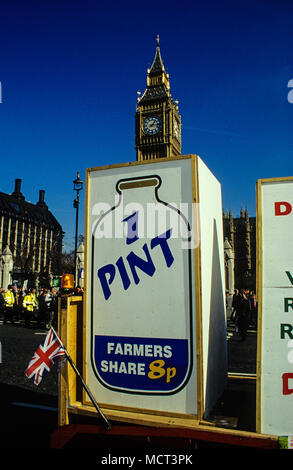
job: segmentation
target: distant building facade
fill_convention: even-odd
[[[247,288],[255,290],[256,280],[256,217],[249,217],[248,211],[241,209],[240,213],[240,217],[233,217],[231,210],[228,214],[224,212],[223,216],[224,246],[226,269],[226,286],[231,291],[235,288]]]
[[[61,226],[53,215],[48,209],[45,199],[45,190],[39,190],[39,199],[37,203],[33,204],[27,201],[21,192],[21,180],[16,178],[14,191],[11,195],[0,192],[0,258],[11,256],[13,266],[10,275],[10,281],[17,281],[22,285],[24,281],[28,280],[28,285],[35,286],[41,284],[45,284],[52,274],[59,274],[62,249],[62,244],[63,234]],[[3,262],[0,268],[0,287],[8,287],[3,285]]]

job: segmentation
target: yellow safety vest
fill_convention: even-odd
[[[23,302],[23,307],[29,311],[33,311],[35,306],[36,308],[37,306],[38,305],[34,294],[29,294],[25,296]]]
[[[8,307],[13,307],[15,300],[14,295],[10,290],[6,292],[5,291],[4,296],[5,306]]]
[[[35,293],[31,293],[31,297],[33,298],[34,306],[34,307],[38,307],[38,300],[37,302],[36,294]]]

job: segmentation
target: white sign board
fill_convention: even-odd
[[[258,355],[258,397],[257,420],[258,432],[276,435],[293,435],[293,303],[293,252],[292,248],[293,236],[293,178],[275,178],[277,179],[259,180],[257,184],[258,236],[257,248],[258,254],[258,298],[259,302]]]
[[[198,412],[198,403],[202,396],[202,389],[199,385],[199,376],[202,383],[202,361],[198,361],[199,351],[202,352],[203,342],[199,331],[201,327],[200,232],[196,195],[197,191],[196,157],[181,158],[89,169],[87,173],[86,298],[86,380],[98,402],[110,406],[147,410],[170,414],[177,413],[196,416]]]

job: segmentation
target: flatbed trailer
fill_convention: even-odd
[[[271,449],[279,449],[279,444],[278,437],[274,436],[268,436],[255,433],[229,429],[217,428],[199,423],[196,427],[192,428],[143,426],[135,425],[124,425],[118,422],[113,424],[111,430],[107,431],[103,425],[83,424],[70,424],[62,426],[55,431],[51,437],[51,448],[56,449],[76,448],[81,447],[92,448],[93,443],[102,445],[106,448],[110,448],[115,450],[123,448],[145,449],[151,445],[154,449],[160,447],[164,448],[183,449],[190,449],[214,447],[221,448],[229,447],[238,448]],[[83,442],[86,437],[86,444]]]
[[[117,449],[133,448],[138,449],[157,448],[192,449],[203,447],[267,449],[279,449],[279,436],[267,435],[256,433],[252,424],[242,424],[240,429],[236,410],[240,405],[242,415],[255,417],[255,409],[246,409],[249,404],[253,408],[253,398],[255,394],[256,378],[254,374],[242,374],[232,373],[228,374],[227,385],[232,387],[225,399],[231,406],[231,412],[226,416],[215,413],[210,419],[200,420],[177,416],[173,417],[163,415],[159,413],[140,413],[136,411],[116,409],[101,406],[102,412],[111,423],[111,429],[107,430],[105,424],[93,407],[82,402],[82,391],[76,375],[68,364],[60,368],[59,386],[58,427],[51,436],[51,449],[82,448],[102,449],[106,448]],[[60,304],[58,329],[60,336],[71,356],[77,365],[81,363],[82,345],[82,297],[69,297],[63,298]],[[247,396],[245,403],[236,404],[237,396],[233,404],[233,393],[240,391],[243,395],[243,388]]]

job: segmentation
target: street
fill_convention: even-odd
[[[50,433],[57,427],[58,381],[58,366],[54,367],[51,371],[37,387],[25,377],[24,372],[37,347],[43,340],[46,334],[46,330],[27,329],[19,324],[13,325],[9,324],[5,325],[0,324],[0,336],[2,356],[0,366],[1,415],[0,449],[48,448]]]

